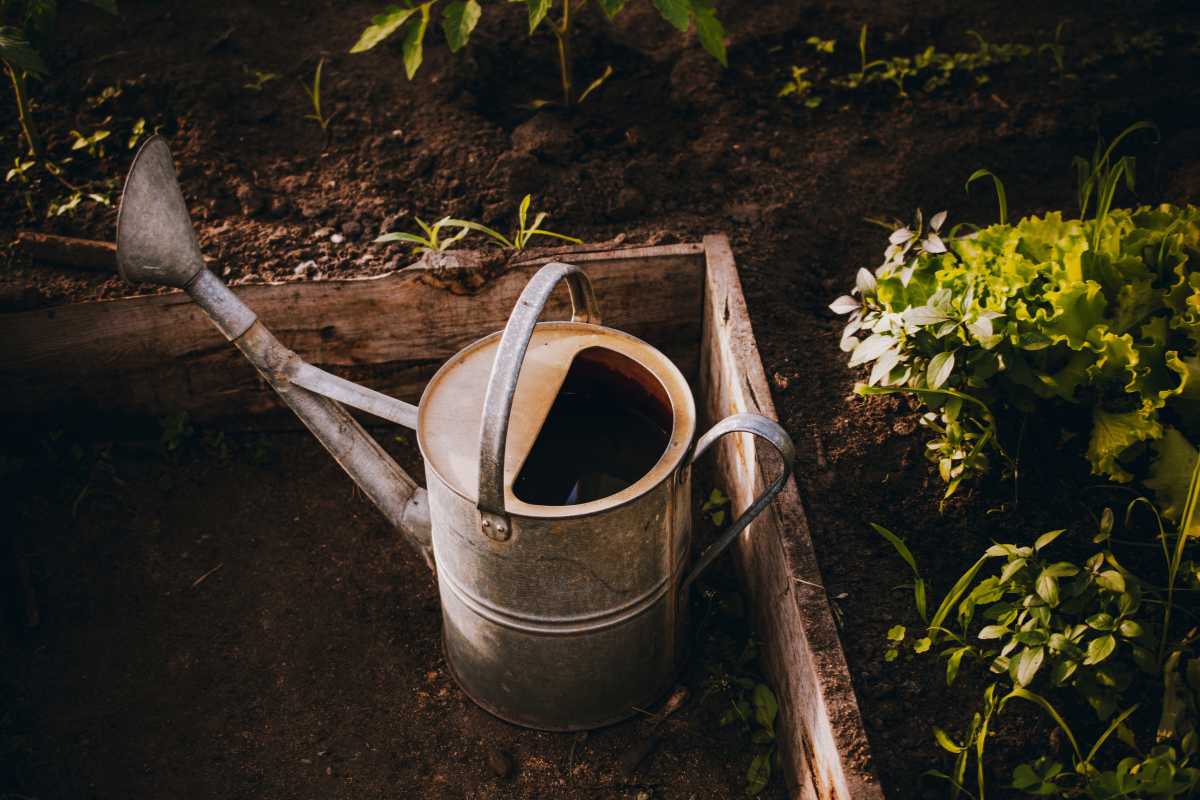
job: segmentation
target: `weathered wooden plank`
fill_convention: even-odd
[[[868,744],[839,639],[824,590],[795,481],[789,480],[780,496],[738,541],[735,553],[763,637],[765,661],[779,699],[782,740],[780,749],[792,797],[822,800],[881,800],[883,795],[870,764]],[[703,338],[701,349],[700,407],[709,424],[735,412],[757,412],[772,418],[777,417],[754,337],[731,250],[725,236],[709,236],[704,241],[707,262]],[[724,437],[717,450],[718,473],[729,494],[736,513],[746,508],[780,467],[772,447],[757,447],[753,435],[736,434]]]
[[[275,334],[308,361],[414,403],[428,378],[445,359],[484,334],[501,329],[514,302],[529,276],[548,259],[569,260],[586,268],[593,279],[606,323],[643,338],[666,352],[691,376],[697,368],[704,262],[700,244],[531,253],[506,265],[478,253],[448,254],[381,277],[354,280],[243,286],[235,290]],[[0,316],[0,379],[6,387],[0,406],[10,416],[70,409],[157,415],[186,410],[195,420],[280,409],[276,398],[184,293],[173,293],[85,303]],[[566,317],[569,307],[565,286],[548,305],[546,319]]]

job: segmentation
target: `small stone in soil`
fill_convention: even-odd
[[[264,200],[261,194],[252,187],[246,184],[238,185],[236,192],[236,196],[243,215],[248,216],[253,216],[260,212],[264,205]]]
[[[317,229],[313,234],[313,238],[318,239],[322,239],[327,238],[334,233],[334,228],[326,226]]]
[[[341,233],[348,239],[356,239],[362,234],[363,226],[357,221],[352,220],[346,222],[341,225]]]
[[[505,778],[511,774],[513,769],[513,761],[511,756],[504,751],[494,747],[488,746],[486,752],[486,761],[489,768],[497,777]]]
[[[303,277],[308,277],[317,271],[317,267],[316,262],[312,260],[308,260],[303,262],[293,269],[293,273],[298,276]]]
[[[330,242],[334,244],[339,244],[345,241],[345,237],[341,234],[337,233],[333,233],[329,238]]]

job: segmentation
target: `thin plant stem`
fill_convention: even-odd
[[[572,62],[570,41],[571,29],[571,0],[564,0],[562,20],[560,25],[551,27],[556,36],[560,66],[560,78],[562,87],[564,108],[572,108],[573,92]]]
[[[17,107],[19,124],[29,148],[29,155],[35,159],[40,157],[40,139],[37,133],[28,104],[27,91],[27,74],[22,71],[19,75],[14,67],[6,62],[5,67],[12,84]]]

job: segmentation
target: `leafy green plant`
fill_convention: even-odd
[[[704,684],[703,701],[714,695],[721,695],[728,705],[717,723],[721,727],[736,725],[742,729],[754,746],[756,751],[747,770],[746,779],[746,796],[758,796],[770,783],[773,770],[778,764],[775,727],[778,710],[777,700],[770,687],[747,674],[747,668],[757,655],[752,641],[748,643],[733,665],[720,664],[710,665]]]
[[[1200,660],[1192,654],[1199,631],[1171,625],[1178,562],[1195,537],[1164,531],[1156,511],[1154,528],[1163,545],[1166,589],[1142,580],[1122,565],[1113,552],[1114,514],[1105,508],[1092,540],[1103,547],[1082,562],[1047,558],[1048,552],[1065,531],[1043,533],[1032,545],[994,544],[960,577],[930,617],[925,596],[929,586],[904,542],[885,528],[875,525],[913,571],[917,610],[926,626],[925,636],[913,642],[913,654],[935,652],[946,661],[946,684],[954,683],[964,662],[985,665],[1001,679],[989,685],[961,741],[938,727],[933,731],[940,746],[956,758],[951,773],[931,772],[965,791],[970,759],[976,760],[975,783],[979,798],[986,796],[984,760],[989,726],[1013,698],[1040,706],[1067,737],[1074,757],[1071,769],[1045,755],[1016,767],[1011,787],[1027,794],[1062,797],[1113,797],[1133,786],[1145,792],[1128,796],[1176,797],[1196,788],[1200,779],[1198,725],[1200,721]],[[1147,685],[1156,686],[1162,699],[1155,745],[1148,754],[1139,750],[1135,733],[1125,722],[1142,707],[1128,698],[1145,697]],[[1050,697],[1072,704],[1084,700],[1104,729],[1087,752]],[[1137,754],[1107,765],[1101,755],[1104,744],[1114,736]],[[894,659],[895,645],[905,640],[903,626],[893,627],[885,660]],[[1139,505],[1155,508],[1142,497],[1128,505],[1125,527],[1137,534],[1129,519]],[[982,570],[994,559],[1002,562],[997,573],[980,578]],[[1197,511],[1189,508],[1183,528],[1191,524]],[[1200,493],[1200,472],[1189,488]]]
[[[551,13],[556,5],[555,0],[509,0],[525,4],[528,10],[529,35],[533,35],[544,22],[555,38],[560,72],[561,104],[567,108],[583,101],[613,73],[610,65],[582,91],[577,93],[571,49],[571,38],[578,15],[586,5],[586,0],[558,0],[559,15],[556,22]],[[428,0],[417,5],[389,6],[367,26],[350,52],[357,53],[369,50],[394,34],[402,32],[403,39],[401,47],[406,75],[411,80],[422,65],[424,40],[431,21],[432,10],[439,0]],[[714,0],[653,0],[653,5],[670,24],[685,33],[694,25],[701,45],[723,65],[727,64],[724,30],[715,13]],[[484,13],[478,0],[452,0],[441,7],[441,23],[449,49],[453,54],[465,47]],[[607,19],[611,20],[626,6],[627,0],[596,0],[596,4]],[[545,105],[549,101],[539,101],[536,105]]]
[[[0,59],[11,84],[17,109],[18,120],[30,156],[36,159],[42,155],[42,145],[31,111],[28,94],[28,79],[44,77],[47,70],[42,54],[49,46],[57,15],[57,3],[53,0],[0,0]],[[117,12],[116,0],[83,0],[115,16]]]
[[[337,112],[327,115],[322,111],[321,88],[322,75],[325,59],[321,58],[317,64],[311,85],[302,84],[311,106],[312,112],[306,115],[304,119],[313,119],[328,137],[330,123]]]
[[[1043,411],[1056,404],[1086,408],[1091,422],[1082,434],[1092,472],[1121,483],[1140,477],[1157,493],[1166,515],[1175,521],[1182,506],[1200,426],[1195,401],[1200,395],[1200,317],[1191,303],[1200,303],[1200,209],[1168,206],[1111,209],[1116,181],[1133,167],[1106,167],[1112,149],[1101,151],[1099,175],[1092,183],[1101,197],[1095,218],[1071,220],[1057,212],[943,238],[935,222],[945,222],[941,214],[931,220],[932,237],[923,235],[920,223],[893,231],[883,264],[874,271],[860,270],[853,293],[838,299],[830,308],[850,317],[841,342],[853,366],[872,364],[869,381],[856,389],[861,394],[905,392],[917,395],[929,409],[923,421],[936,434],[928,452],[948,485],[948,497],[964,478],[985,470],[992,451],[1010,461],[1001,444],[994,409],[1017,415]]]

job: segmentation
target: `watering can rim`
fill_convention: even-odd
[[[696,408],[690,385],[677,366],[664,353],[643,340],[624,331],[597,324],[571,321],[538,322],[533,333],[578,331],[590,337],[600,335],[619,341],[626,346],[611,348],[616,352],[629,358],[650,373],[661,384],[671,403],[672,425],[667,446],[655,464],[636,482],[616,493],[593,501],[571,505],[542,505],[524,502],[513,495],[510,484],[505,486],[506,513],[513,517],[532,519],[575,519],[618,508],[637,501],[669,479],[686,459],[696,432]],[[495,331],[467,345],[445,361],[428,381],[420,399],[416,435],[417,443],[425,464],[427,475],[431,473],[454,494],[473,505],[478,502],[478,486],[467,480],[465,486],[450,478],[439,465],[439,459],[427,439],[433,427],[428,421],[429,410],[438,405],[433,399],[448,374],[481,350],[497,347],[504,331]],[[511,473],[515,478],[523,464],[516,463]]]

